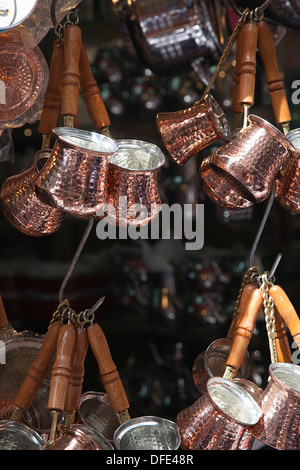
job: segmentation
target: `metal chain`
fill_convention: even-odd
[[[267,334],[268,334],[270,354],[272,363],[278,362],[278,358],[277,353],[275,335],[276,332],[275,327],[275,317],[274,302],[270,294],[270,287],[273,286],[273,282],[268,279],[268,274],[266,271],[261,277],[262,283],[260,288],[263,292],[263,302],[265,319]]]

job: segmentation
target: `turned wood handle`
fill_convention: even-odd
[[[88,57],[83,43],[81,44],[80,61],[79,67],[80,71],[80,83],[82,94],[85,100],[88,110],[89,114],[96,129],[101,129],[104,127],[108,127],[111,123],[97,83],[92,73]]]
[[[42,112],[38,130],[42,135],[52,135],[52,130],[56,127],[61,106],[62,96],[62,76],[64,68],[64,50],[62,42],[57,39],[54,43],[53,51],[50,68],[49,80],[47,88],[45,93]]]
[[[228,358],[227,362],[227,366],[230,366],[238,370],[244,362],[248,346],[252,336],[256,320],[261,310],[263,301],[263,292],[259,288],[255,288],[250,298],[245,312],[243,317],[239,323],[236,332]]]
[[[287,363],[291,362],[292,358],[289,342],[287,337],[286,330],[281,317],[276,306],[274,306],[275,320],[275,339],[277,355],[278,362],[283,362]]]
[[[78,112],[79,86],[80,80],[79,65],[81,46],[81,29],[76,25],[70,25],[65,29],[64,40],[64,67],[62,83],[63,87],[62,94],[62,107],[61,112],[62,116],[70,116],[74,118],[77,116]]]
[[[258,40],[258,33],[257,24],[253,23],[249,23],[244,26],[243,47],[243,52],[242,56],[240,72],[239,99],[240,104],[252,106],[254,103],[255,86],[256,70],[256,52]]]
[[[300,349],[300,320],[297,313],[287,295],[283,289],[280,286],[276,285],[270,288],[270,294],[279,313],[281,317],[286,324],[291,334],[299,349]]]
[[[61,326],[59,322],[54,322],[49,328],[45,336],[39,352],[32,364],[23,382],[15,399],[15,406],[26,411],[30,407],[45,377],[55,353],[56,349],[58,336]]]
[[[243,113],[243,106],[239,102],[240,77],[241,70],[241,66],[243,50],[243,46],[244,28],[242,28],[239,33],[236,40],[236,62],[234,71],[233,75],[233,79],[232,102],[232,111],[235,113]]]
[[[238,317],[234,319],[230,327],[229,331],[227,335],[228,338],[233,338],[236,332],[236,330],[246,311],[246,308],[251,297],[253,292],[256,288],[253,284],[249,283],[244,286],[244,287],[241,295],[239,308]]]
[[[8,320],[5,309],[2,298],[1,294],[0,296],[0,329],[3,329],[8,327]]]
[[[283,81],[278,66],[275,46],[272,34],[267,22],[261,20],[258,24],[258,44],[259,52],[264,68],[273,110],[277,125],[291,121],[291,116],[285,90]]]
[[[119,413],[129,408],[129,402],[116,366],[112,359],[107,341],[101,328],[97,323],[87,328],[89,340],[93,353],[97,361],[101,378],[107,394],[110,400],[111,405],[114,412]]]
[[[79,403],[82,391],[82,387],[84,379],[85,369],[85,360],[89,344],[87,332],[85,329],[77,329],[76,336],[76,341],[75,348],[73,354],[71,372],[68,391],[65,404],[65,411],[72,412],[77,410]]]
[[[72,360],[76,339],[76,330],[72,324],[67,324],[62,326],[59,332],[57,343],[56,359],[52,369],[50,389],[48,403],[48,410],[56,410],[63,411],[64,409],[72,366]]]

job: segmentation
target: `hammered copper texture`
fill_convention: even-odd
[[[112,446],[103,436],[87,426],[79,424],[80,425],[59,425],[57,432],[57,437],[53,445],[45,448],[45,450],[76,450],[80,451],[87,450],[85,451],[113,450]]]
[[[299,366],[293,364],[277,363],[271,365],[269,370],[271,379],[263,393],[259,402],[263,415],[257,424],[248,428],[252,435],[267,445],[282,450],[300,450],[300,389],[299,385],[300,381],[300,370]],[[274,373],[275,368],[284,368],[292,370],[298,370],[296,375],[298,382],[298,391],[290,387],[276,377],[276,372]]]
[[[63,220],[64,214],[61,210],[56,209],[41,201],[38,197],[35,191],[35,185],[37,174],[35,167],[33,167],[23,173],[11,177],[6,180],[2,186],[0,194],[1,206],[4,215],[11,224],[21,232],[31,236],[40,236],[52,234],[59,229]]]
[[[230,128],[224,112],[212,96],[208,95],[205,99],[197,103],[193,106],[184,110],[171,113],[158,113],[156,120],[157,127],[166,148],[173,159],[180,165],[184,165],[189,158],[218,139],[229,141],[230,137]]]
[[[108,203],[114,210],[112,217],[116,224],[122,226],[131,225],[138,226],[147,224],[159,214],[161,206],[161,199],[158,184],[158,170],[164,163],[165,159],[163,153],[156,145],[141,141],[125,141],[118,141],[119,150],[113,157],[109,159],[108,174]],[[122,202],[126,203],[125,208]]]
[[[52,153],[44,167],[40,172],[36,180],[36,191],[41,200],[59,209],[80,219],[87,219],[95,216],[100,207],[107,202],[107,182],[108,156],[112,154],[117,150],[117,146],[113,140],[102,135],[74,129],[65,128],[55,131],[56,141]],[[72,144],[70,140],[81,141],[77,144]]]
[[[210,157],[206,157],[201,163],[199,171],[199,180],[205,194],[216,204],[224,208],[232,210],[239,210],[246,209],[254,205],[253,201],[247,199],[245,190],[233,179],[225,172],[216,167],[212,167],[210,163]]]
[[[269,195],[278,172],[292,151],[293,146],[278,129],[260,117],[251,115],[249,119],[250,124],[244,129],[231,141],[215,151],[211,156],[210,161],[212,165],[221,169],[226,172],[240,184],[248,194],[248,198],[254,202],[258,203],[266,199]]]
[[[281,169],[278,175],[277,182],[276,180],[277,185],[276,200],[283,208],[293,213],[300,213],[300,151],[299,147],[300,143],[299,134],[299,129],[294,129],[287,134],[286,136],[295,147],[293,151]]]

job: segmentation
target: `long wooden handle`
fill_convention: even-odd
[[[291,334],[299,349],[300,349],[300,320],[294,307],[284,290],[280,286],[276,285],[270,288],[270,294],[279,313],[283,320],[286,324]]]
[[[240,76],[240,91],[239,104],[251,106],[254,104],[255,85],[256,71],[256,54],[258,39],[258,31],[257,24],[253,23],[249,23],[244,26],[243,47],[243,51],[241,63]]]
[[[80,83],[82,94],[84,98],[91,118],[94,125],[96,129],[101,129],[110,126],[111,123],[97,83],[92,73],[88,57],[83,43],[81,44],[80,61],[79,67],[80,71]]]
[[[86,329],[77,329],[76,338],[76,343],[73,355],[69,386],[66,398],[65,407],[65,411],[72,412],[77,410],[81,396],[83,383],[84,379],[85,369],[85,360],[89,344],[87,333]]]
[[[227,335],[228,338],[232,338],[235,336],[236,330],[239,324],[244,317],[247,307],[249,301],[251,297],[253,292],[256,288],[253,284],[249,283],[244,286],[244,287],[241,295],[239,309],[238,317],[235,319],[234,318]]]
[[[37,356],[33,362],[23,382],[15,399],[15,406],[23,410],[29,409],[43,381],[50,366],[50,364],[55,354],[58,336],[61,326],[59,322],[55,322],[49,327]]]
[[[53,128],[56,127],[61,106],[62,98],[62,78],[64,67],[64,50],[62,42],[57,39],[54,43],[53,51],[50,68],[49,80],[47,88],[45,93],[42,112],[38,130],[41,134],[49,136],[52,135]]]
[[[232,111],[235,113],[243,113],[243,106],[240,104],[239,99],[240,80],[241,66],[243,51],[244,28],[242,28],[239,33],[236,40],[236,62],[234,71],[233,76],[232,102]]]
[[[282,124],[291,121],[291,115],[281,74],[278,67],[276,50],[272,34],[267,22],[261,20],[258,24],[258,42],[259,52],[264,68],[273,110],[277,124]]]
[[[76,330],[72,324],[66,324],[61,327],[58,337],[56,359],[52,371],[50,389],[48,403],[48,410],[54,410],[63,411],[64,409],[72,366],[72,360],[76,339]]]
[[[87,328],[89,340],[93,353],[97,361],[101,378],[114,412],[119,413],[129,408],[129,403],[122,382],[115,364],[113,361],[106,338],[102,329],[97,323]]]
[[[79,87],[80,80],[79,65],[81,46],[81,29],[76,25],[70,25],[65,29],[64,40],[64,68],[62,84],[63,84],[62,97],[62,106],[61,113],[63,117],[69,116],[75,119],[78,113]]]
[[[1,294],[0,297],[0,329],[6,329],[8,326],[8,319],[7,317],[5,308],[3,302]]]
[[[261,310],[263,301],[263,291],[256,287],[251,296],[247,305],[246,311],[237,328],[235,337],[234,337],[231,349],[227,361],[227,365],[237,370],[240,368],[244,361],[249,343],[252,337],[256,320]]]
[[[287,363],[291,362],[292,358],[289,342],[287,336],[285,327],[283,323],[280,315],[275,305],[274,312],[275,310],[275,340],[277,355],[278,362],[283,362]]]

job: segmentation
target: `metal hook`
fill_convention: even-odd
[[[64,296],[65,289],[68,282],[75,268],[76,264],[83,249],[90,233],[93,226],[94,220],[93,218],[89,218],[89,220],[87,226],[80,242],[74,256],[66,275],[61,285],[59,292],[59,302],[61,303],[65,297]]]

